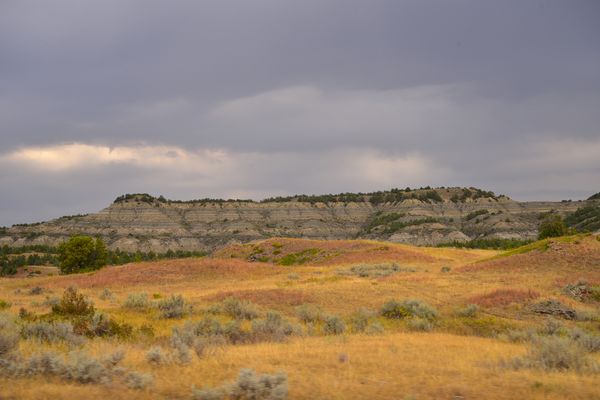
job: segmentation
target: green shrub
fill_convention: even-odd
[[[11,303],[4,300],[0,299],[0,310],[2,310],[7,309],[11,307]]]
[[[93,303],[82,294],[78,293],[76,288],[72,287],[68,287],[64,292],[60,303],[52,307],[52,313],[57,315],[70,317],[87,316],[92,316],[95,311]]]
[[[336,335],[343,334],[345,330],[345,324],[343,320],[339,316],[335,315],[329,315],[324,318],[323,333],[327,335]]]
[[[568,234],[569,230],[566,226],[562,218],[556,215],[547,218],[540,224],[539,229],[538,238],[539,240],[547,238],[564,236]]]
[[[59,246],[58,251],[59,268],[63,274],[67,274],[90,271],[99,269],[106,265],[107,261],[107,251],[104,242],[99,238],[94,239],[88,236],[74,236]]]
[[[467,221],[469,221],[477,217],[482,215],[489,214],[489,211],[486,209],[480,209],[482,210],[477,210],[470,213],[466,215],[464,219]]]

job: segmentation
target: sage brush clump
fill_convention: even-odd
[[[193,389],[193,400],[200,400],[233,399],[244,400],[283,400],[287,399],[288,392],[287,377],[285,373],[281,372],[274,374],[258,374],[250,369],[242,369],[240,372],[236,381],[228,383],[216,388],[211,388]]]
[[[25,339],[36,339],[36,340],[48,343],[56,343],[63,342],[72,345],[80,345],[84,343],[84,338],[74,333],[73,326],[70,322],[64,322],[56,321],[54,322],[38,321],[24,324],[21,329],[21,336]]]
[[[141,388],[140,381],[148,382],[148,377],[136,379],[135,386],[131,384],[133,371],[127,374],[127,370],[118,364],[124,359],[124,352],[120,350],[104,358],[96,359],[85,353],[77,351],[68,353],[65,357],[55,352],[43,352],[32,355],[28,358],[16,357],[11,360],[5,360],[0,365],[0,375],[18,378],[36,376],[55,377],[70,381],[86,384],[108,383],[115,379],[123,379],[131,387]]]
[[[157,306],[160,311],[161,318],[170,319],[177,318],[181,318],[185,315],[190,311],[190,307],[185,302],[184,298],[180,295],[175,296],[173,295],[168,298],[160,301]]]
[[[330,335],[335,335],[344,334],[346,327],[344,321],[339,316],[335,315],[329,315],[324,318],[323,333]]]
[[[301,331],[283,318],[279,313],[270,311],[266,315],[264,319],[256,319],[252,321],[252,326],[251,333],[254,341],[258,342],[263,341],[268,341],[281,342],[285,340],[290,336],[294,334],[297,334]]]
[[[431,321],[436,319],[438,315],[437,310],[421,300],[405,300],[401,302],[396,300],[390,300],[383,305],[380,311],[381,315],[390,319],[401,319],[409,317],[417,317]]]
[[[296,315],[299,320],[304,323],[315,323],[321,321],[323,316],[323,312],[318,306],[310,304],[304,304],[296,307]]]
[[[256,305],[248,301],[243,301],[233,297],[229,297],[221,302],[219,310],[222,313],[235,319],[242,320],[251,320],[258,317],[259,313],[258,309]]]
[[[572,370],[580,372],[600,372],[600,366],[594,359],[589,356],[590,351],[586,349],[573,339],[566,337],[549,336],[551,337],[536,337],[530,346],[526,355],[522,357],[514,359],[508,362],[508,366],[517,369],[527,368],[538,369],[549,371],[559,371]]]
[[[373,278],[378,278],[388,276],[398,272],[415,272],[416,270],[412,268],[401,268],[398,264],[392,263],[394,264],[363,264],[355,265],[345,270],[339,270],[337,273],[340,275],[352,275],[360,277]]]
[[[132,293],[128,295],[123,304],[124,308],[137,309],[141,309],[139,310],[147,309],[150,305],[148,294],[143,292],[141,293]]]

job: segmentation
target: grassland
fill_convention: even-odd
[[[152,382],[135,388],[120,379],[89,383],[41,374],[0,375],[0,399],[192,399],[192,387],[216,386],[235,379],[240,369],[249,368],[261,373],[286,372],[290,399],[516,399],[600,399],[597,367],[577,368],[569,364],[516,366],[515,360],[526,357],[539,338],[571,340],[569,346],[577,346],[574,331],[593,344],[600,332],[600,291],[600,240],[591,234],[564,239],[548,240],[505,252],[490,250],[430,248],[370,241],[317,241],[297,239],[274,239],[221,249],[210,257],[134,263],[78,275],[0,278],[0,300],[5,302],[3,313],[12,317],[21,336],[13,359],[26,359],[37,352],[53,350],[60,355],[76,349],[98,359],[119,349],[124,350],[123,368],[152,376]],[[41,321],[63,321],[52,308],[71,285],[92,301],[96,309],[124,328],[111,335],[89,335],[82,341],[56,340],[49,343],[21,334],[24,326]],[[244,317],[238,317],[236,338],[210,345],[200,356],[193,353],[187,360],[177,359],[173,328],[209,317],[224,325],[236,320],[226,302],[238,299],[237,307],[246,307]],[[418,299],[420,306],[436,311],[432,314],[403,312],[403,318],[387,318],[378,311],[392,298],[401,303],[409,299]],[[256,321],[267,321],[270,310],[279,313],[291,328],[285,335],[257,335]],[[172,295],[181,295],[185,302],[181,318],[162,318],[159,304]],[[172,357],[161,363],[150,362],[147,355],[153,346],[159,346]],[[147,303],[138,308],[125,306],[131,293],[146,293]],[[313,322],[305,323],[298,311],[304,307],[319,311]],[[541,308],[549,300],[566,310],[565,315]],[[591,366],[600,362],[596,349],[586,356]],[[574,284],[582,295],[576,298],[564,288]],[[338,323],[346,326],[343,333],[329,327]]]

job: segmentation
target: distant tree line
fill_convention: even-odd
[[[485,249],[506,250],[523,246],[532,242],[531,240],[513,239],[487,238],[481,238],[463,242],[456,241],[438,244],[437,247],[453,247],[458,248],[481,249]]]
[[[395,203],[410,199],[415,199],[429,203],[438,203],[444,201],[439,192],[446,187],[434,188],[427,186],[414,189],[407,187],[403,189],[397,188],[386,191],[367,192],[330,194],[314,195],[304,195],[282,196],[266,198],[258,202],[250,199],[215,199],[209,198],[190,200],[174,200],[166,199],[163,195],[155,197],[146,193],[130,194],[125,194],[120,196],[115,199],[114,203],[119,203],[129,201],[136,201],[141,203],[156,204],[196,204],[219,203],[241,202],[256,203],[279,202],[287,202],[326,203],[340,202],[344,203],[357,202],[368,202],[375,205],[386,203]],[[499,197],[492,192],[473,188],[463,188],[460,195],[455,195],[450,199],[455,202],[465,201],[467,199],[489,198],[497,200]]]
[[[205,256],[207,252],[199,251],[169,250],[165,253],[147,252],[126,252],[119,249],[113,251],[107,249],[101,239],[95,239],[88,236],[75,236],[60,246],[56,247],[41,245],[33,245],[18,247],[10,247],[6,245],[0,247],[0,276],[11,275],[15,274],[20,267],[46,265],[60,266],[62,273],[83,272],[100,268],[105,265],[119,265],[134,262],[181,258],[200,257]]]

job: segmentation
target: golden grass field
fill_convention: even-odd
[[[65,287],[74,286],[93,301],[95,308],[117,321],[128,323],[137,332],[141,326],[152,327],[153,335],[136,335],[126,338],[88,338],[82,348],[98,357],[121,347],[127,354],[122,364],[128,369],[153,374],[153,384],[143,389],[132,389],[117,381],[107,384],[84,384],[46,376],[0,377],[0,399],[191,399],[192,387],[215,386],[235,379],[240,368],[251,368],[263,374],[283,370],[288,375],[289,399],[600,399],[600,374],[587,371],[550,371],[533,368],[516,369],[505,366],[506,361],[525,355],[530,343],[509,341],[502,336],[510,331],[541,330],[547,317],[532,312],[529,304],[553,298],[589,317],[576,320],[558,319],[564,329],[578,328],[595,335],[600,335],[599,302],[578,300],[564,294],[563,286],[583,278],[591,285],[600,285],[600,241],[594,235],[582,235],[566,240],[551,240],[544,246],[526,252],[432,248],[368,241],[316,241],[297,239],[273,239],[246,245],[236,245],[219,250],[211,257],[138,263],[104,268],[96,272],[64,276],[0,278],[0,298],[11,305],[4,311],[16,316],[22,308],[38,316],[51,312],[44,302],[45,296],[61,296]],[[362,308],[378,311],[387,300],[419,299],[436,308],[439,315],[428,332],[415,331],[406,319],[396,320],[373,316],[386,330],[372,335],[348,331],[339,335],[325,335],[317,325],[315,331],[289,337],[287,341],[220,345],[201,357],[194,355],[189,363],[172,362],[165,365],[151,365],[144,356],[154,344],[168,349],[172,328],[203,317],[210,306],[230,296],[256,304],[262,312],[275,309],[291,322],[299,325],[295,311],[300,304],[317,304],[325,313],[339,315],[349,324],[352,314]],[[133,310],[122,305],[129,294],[143,292],[160,299],[179,294],[193,307],[191,314],[181,319],[160,319],[157,309]],[[362,277],[345,273],[352,265],[395,263],[402,269],[386,277]],[[30,339],[19,341],[20,352],[26,356],[46,347],[63,353],[69,349],[65,343],[45,344]],[[479,304],[478,315],[467,317],[456,313],[469,304]],[[103,301],[99,295],[108,288],[115,296]],[[30,294],[33,287],[42,287],[43,294]],[[598,352],[590,356],[600,362]]]

